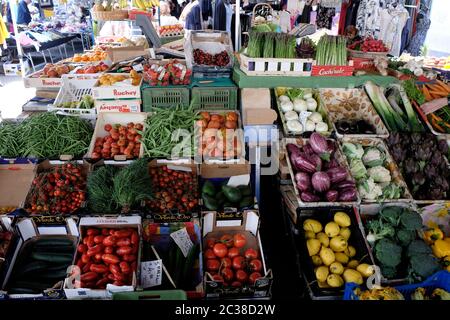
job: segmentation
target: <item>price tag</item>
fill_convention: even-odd
[[[142,64],[138,64],[136,65],[135,65],[132,67],[135,71],[140,72],[144,70],[143,67],[143,65]]]
[[[161,81],[162,81],[166,73],[165,69],[164,71],[163,69],[158,77],[158,80]]]
[[[184,256],[186,257],[193,246],[194,245],[190,238],[189,234],[187,232],[186,228],[184,228],[170,234],[170,235],[181,250]]]
[[[142,286],[143,288],[147,288],[161,285],[162,281],[162,260],[153,260],[155,261],[151,261],[141,262],[141,278]]]
[[[307,118],[313,113],[309,111],[301,111],[299,115],[299,120],[302,125],[303,129],[303,131],[307,131],[305,130]]]

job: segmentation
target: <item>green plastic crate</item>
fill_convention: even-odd
[[[211,110],[237,110],[237,100],[238,92],[237,87],[193,87],[192,90],[192,102],[194,109]]]
[[[175,107],[179,105],[185,107],[189,107],[189,91],[188,87],[182,86],[174,86],[172,87],[144,87],[142,90],[142,103],[144,112],[150,112],[152,108],[164,108]]]
[[[187,300],[187,296],[185,291],[181,290],[162,290],[158,291],[152,291],[130,292],[125,292],[113,293],[112,300]]]

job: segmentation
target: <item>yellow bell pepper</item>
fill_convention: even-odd
[[[432,246],[432,250],[434,255],[438,258],[443,258],[446,256],[450,256],[450,242],[449,242],[442,240],[436,240]]]
[[[450,272],[450,266],[449,264],[446,268],[447,271]]]
[[[445,242],[449,242],[450,244],[450,237],[447,237],[443,239]]]
[[[444,235],[442,230],[439,228],[432,228],[423,232],[425,243],[426,241],[429,245],[430,244],[437,240],[441,240],[444,239]]]

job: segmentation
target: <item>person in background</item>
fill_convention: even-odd
[[[21,0],[19,3],[18,7],[17,18],[17,24],[23,24],[28,25],[31,21],[32,20],[30,12],[27,5],[31,3],[31,0]]]
[[[176,25],[180,23],[179,22],[177,18],[171,15],[171,9],[169,4],[165,1],[161,1],[160,4],[160,26]]]

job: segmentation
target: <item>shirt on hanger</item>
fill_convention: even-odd
[[[380,34],[379,39],[383,40],[386,46],[391,49],[389,53],[395,56],[399,56],[400,54],[402,33],[407,21],[409,18],[409,13],[404,7],[400,5],[393,9],[388,9],[388,8],[380,10]]]

